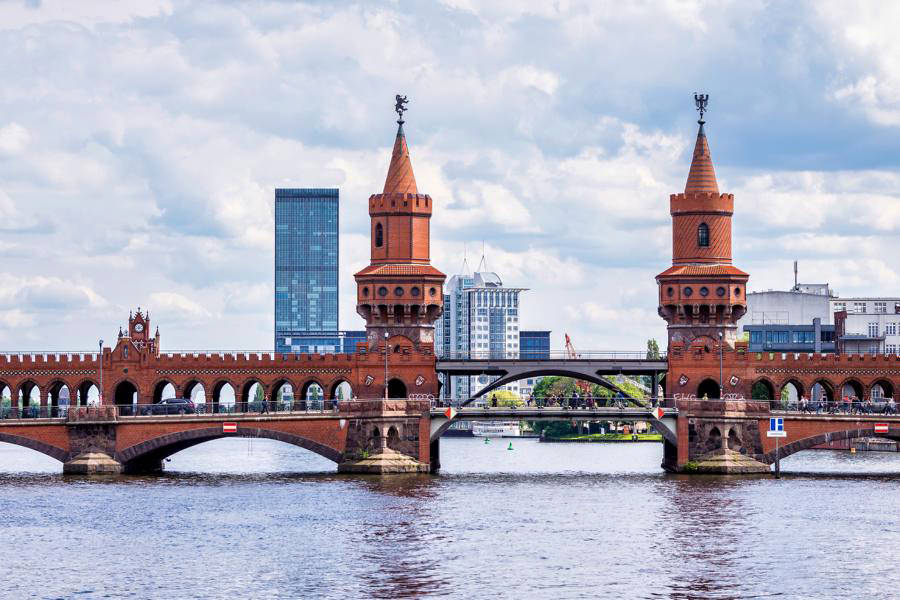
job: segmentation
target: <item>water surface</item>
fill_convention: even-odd
[[[660,472],[661,448],[658,444],[541,444],[534,440],[496,440],[488,445],[477,439],[442,439],[442,474],[380,478],[336,476],[333,463],[304,450],[270,440],[225,439],[196,446],[173,456],[164,475],[96,479],[61,476],[59,463],[30,450],[0,444],[0,499],[5,517],[0,523],[5,575],[0,581],[0,598],[220,598],[224,597],[325,598],[482,597],[509,598],[736,598],[781,596],[787,598],[856,597],[889,598],[900,585],[894,554],[900,546],[900,527],[895,516],[900,495],[900,454],[807,451],[783,460],[784,479],[671,476]]]

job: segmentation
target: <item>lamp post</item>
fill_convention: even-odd
[[[385,346],[384,345],[385,353],[385,359],[384,382],[384,399],[387,400],[388,398],[388,364],[389,346],[387,343],[390,334],[386,331],[384,332]]]
[[[102,359],[103,341],[101,338],[99,341],[99,354],[98,358],[99,366],[99,381],[98,400],[98,404],[103,405],[103,370]],[[88,400],[89,399],[85,398],[84,401],[87,406]]]
[[[721,330],[718,332],[719,344],[719,352],[720,356],[719,373],[720,399],[724,398],[723,375],[723,333]]]

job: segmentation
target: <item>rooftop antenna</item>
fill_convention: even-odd
[[[485,243],[482,239],[482,254],[477,271],[482,272],[487,272],[487,267],[485,253]]]
[[[467,243],[464,243],[464,259],[463,264],[461,269],[461,273],[464,277],[470,275],[469,267],[467,261]]]
[[[793,264],[794,268],[794,289],[795,291],[799,289],[798,280],[798,262],[796,259]]]

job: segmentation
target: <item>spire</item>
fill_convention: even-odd
[[[684,193],[710,193],[719,194],[717,183],[704,127],[704,114],[707,110],[709,95],[695,93],[694,98],[697,109],[700,114],[700,119],[698,120],[699,128],[691,166]]]
[[[392,156],[383,192],[385,195],[398,193],[403,194],[418,194],[417,189],[403,127],[403,113],[407,110],[405,106],[408,102],[405,96],[396,95],[395,111],[399,114],[397,133],[393,149]]]

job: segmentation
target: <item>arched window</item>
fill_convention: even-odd
[[[381,223],[377,223],[375,227],[375,247],[382,247],[383,243],[383,228]]]
[[[709,226],[705,223],[701,223],[698,227],[698,246],[703,247],[709,247]]]

